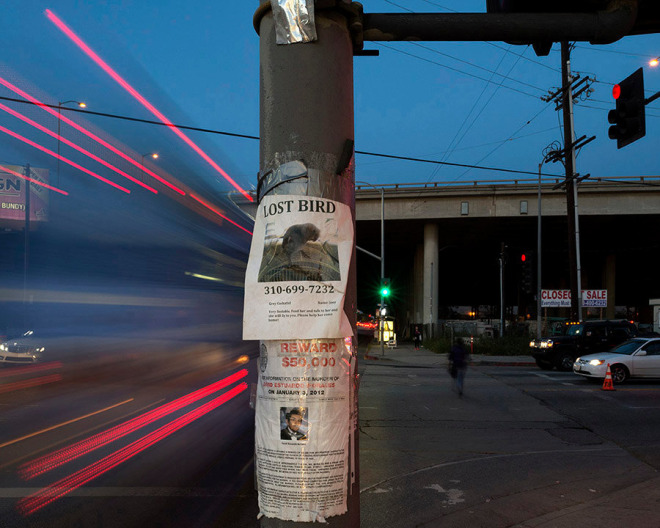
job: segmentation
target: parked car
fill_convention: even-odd
[[[531,341],[530,346],[531,353],[539,367],[545,370],[549,370],[555,367],[563,371],[571,371],[576,358],[593,352],[608,350],[622,342],[638,335],[637,327],[633,322],[625,320],[592,320],[580,322],[568,322],[564,323],[565,334]]]
[[[609,364],[613,383],[622,383],[630,378],[660,378],[660,338],[641,337],[626,341],[607,352],[601,352],[580,357],[574,362],[573,371],[577,374],[589,378],[604,379]]]
[[[30,330],[16,338],[7,340],[0,344],[0,366],[34,363],[40,361],[45,350],[42,342],[34,336],[34,331]]]

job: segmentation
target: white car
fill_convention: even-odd
[[[660,378],[660,338],[639,337],[624,342],[609,351],[587,355],[577,358],[573,366],[573,372],[588,378],[605,379],[607,368],[609,364],[613,383],[622,383],[630,378]]]
[[[45,347],[34,337],[34,333],[30,330],[19,337],[0,343],[0,367],[10,365],[29,364],[37,362],[41,360]]]

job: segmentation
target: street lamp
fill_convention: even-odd
[[[60,135],[61,127],[61,110],[62,106],[71,103],[75,103],[81,108],[86,108],[86,103],[75,100],[59,101],[58,104],[57,141],[57,183],[59,186],[60,172],[60,155],[61,133]]]
[[[660,57],[656,57],[656,58],[651,59],[648,64],[652,67],[657,67],[660,63]]]
[[[381,285],[383,284],[385,273],[385,259],[384,226],[384,187],[376,187],[369,183],[362,181],[356,181],[356,183],[369,186],[380,192],[381,196],[381,255],[379,257],[363,249],[356,246],[360,250],[379,260],[381,264]],[[383,314],[384,298],[382,290],[380,292],[381,296],[380,311],[380,333],[381,355],[384,355],[384,348],[383,337],[384,333],[383,324]]]
[[[159,154],[154,152],[150,152],[148,153],[142,154],[141,159],[141,169],[143,178],[144,180],[144,161],[145,157],[150,157],[155,160],[159,158]]]

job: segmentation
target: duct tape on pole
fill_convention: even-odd
[[[255,420],[255,474],[258,492],[260,525],[265,528],[298,526],[303,522],[327,522],[335,526],[354,528],[360,526],[357,419],[357,362],[355,244],[354,138],[352,45],[345,16],[333,9],[315,11],[312,0],[293,2],[272,1],[258,8],[254,22],[260,36],[260,123],[261,129],[258,207],[245,284],[244,339],[261,340]]]

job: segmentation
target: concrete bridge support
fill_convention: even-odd
[[[424,225],[423,275],[423,322],[428,332],[428,336],[432,337],[436,335],[436,325],[438,317],[438,286],[439,282],[438,265],[438,224],[429,224]]]
[[[608,294],[608,298],[606,312],[605,316],[607,319],[611,319],[615,318],[615,312],[616,294],[615,288],[616,280],[615,282],[616,273],[615,275],[616,267],[616,256],[610,253],[605,260],[603,274],[603,288],[607,290]]]

